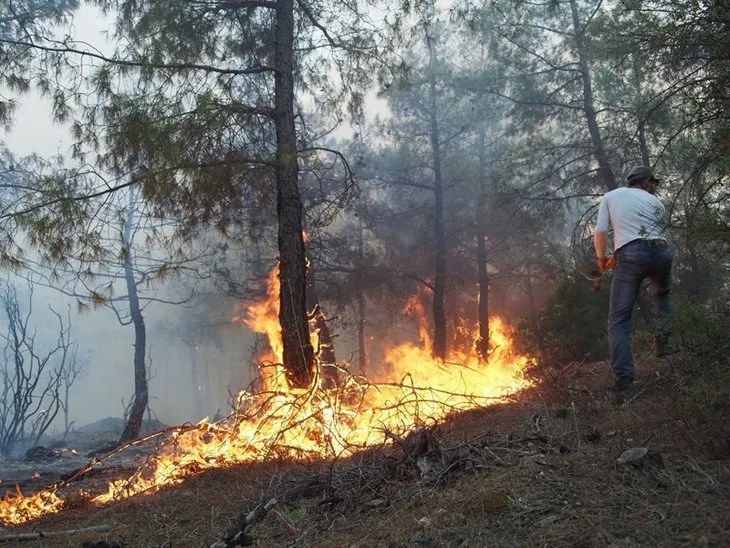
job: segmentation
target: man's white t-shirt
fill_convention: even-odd
[[[664,205],[656,196],[640,188],[622,187],[606,193],[600,203],[596,227],[597,232],[609,232],[609,225],[614,230],[614,251],[630,242],[637,239],[665,239],[663,228],[666,211]]]

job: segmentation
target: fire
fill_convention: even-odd
[[[490,327],[494,349],[486,365],[464,351],[454,351],[445,362],[434,360],[422,345],[404,344],[387,351],[387,374],[381,373],[376,383],[370,384],[354,377],[347,377],[339,388],[329,389],[316,386],[309,390],[288,388],[281,363],[282,344],[278,316],[278,268],[268,278],[268,294],[265,300],[247,307],[245,322],[252,330],[267,334],[273,351],[269,365],[262,367],[263,388],[254,393],[244,391],[239,394],[237,408],[227,419],[214,423],[205,420],[191,427],[181,428],[165,440],[160,450],[130,478],[111,482],[106,493],[89,498],[91,503],[103,504],[141,494],[151,494],[166,486],[178,485],[188,477],[208,469],[236,464],[258,462],[273,458],[310,459],[347,457],[364,448],[387,444],[392,435],[403,435],[417,426],[438,421],[456,411],[472,409],[497,402],[529,385],[522,375],[529,359],[513,353],[507,326],[497,319],[491,320]],[[57,486],[26,498],[19,492],[0,501],[0,523],[17,524],[63,509],[63,500],[56,494]],[[421,330],[421,336],[427,336],[426,330]]]
[[[266,298],[259,302],[254,303],[246,307],[246,317],[242,321],[255,332],[265,334],[268,338],[270,347],[273,353],[273,357],[281,361],[283,354],[283,345],[280,326],[278,318],[279,308],[279,270],[277,265],[271,272],[267,278],[266,283]]]
[[[422,302],[422,297],[425,292],[425,289],[421,289],[410,298],[406,304],[404,312],[409,315],[413,316],[417,319],[418,323],[419,338],[422,346],[426,348],[431,348],[432,342],[426,319],[426,310],[424,305]]]

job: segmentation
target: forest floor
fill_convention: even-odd
[[[41,440],[37,446],[28,450],[23,457],[0,459],[0,487],[11,488],[18,487],[24,493],[33,493],[61,480],[89,463],[90,459],[104,455],[113,448],[120,437],[124,426],[124,419],[108,417],[69,432],[63,441],[51,436]],[[102,466],[107,469],[114,468],[130,468],[135,471],[155,449],[154,444],[146,444],[141,447],[135,447],[113,455],[103,461]],[[145,420],[142,429],[143,434],[164,429],[165,425],[156,420]]]
[[[6,540],[4,546],[143,547],[209,547],[242,515],[274,497],[278,502],[249,532],[247,541],[256,546],[366,547],[506,546],[730,546],[730,455],[712,453],[678,412],[672,357],[659,360],[645,357],[637,366],[639,383],[625,403],[617,405],[608,389],[612,380],[607,363],[567,365],[550,379],[516,397],[514,402],[453,416],[437,427],[417,432],[401,443],[333,462],[294,463],[281,461],[209,471],[163,491],[102,507],[79,506],[0,533],[0,537],[42,532],[49,533],[104,526],[109,530],[21,542]],[[640,448],[641,460],[623,463],[619,458],[632,448]],[[110,476],[127,470],[110,468]]]

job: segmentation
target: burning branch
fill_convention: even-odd
[[[529,360],[511,352],[510,340],[502,323],[496,317],[490,324],[495,347],[486,364],[479,356],[455,353],[449,356],[449,362],[433,360],[429,349],[406,344],[390,349],[386,358],[388,373],[376,382],[343,373],[337,386],[327,387],[314,381],[308,389],[288,386],[282,361],[277,355],[277,322],[247,321],[255,331],[268,333],[274,355],[259,370],[262,378],[255,391],[243,391],[238,395],[234,411],[224,420],[167,429],[161,447],[131,477],[110,482],[106,493],[84,497],[94,504],[104,504],[142,494],[153,494],[162,488],[180,484],[186,478],[212,468],[264,461],[273,458],[296,460],[337,459],[350,456],[364,449],[393,444],[395,440],[404,440],[412,430],[436,424],[452,413],[489,406],[530,385],[521,375]],[[19,493],[0,502],[0,522],[11,524],[22,523],[48,513],[61,511],[65,501],[56,494],[62,483],[26,498]],[[411,449],[409,456],[419,465],[433,464],[422,460],[435,452],[424,455]],[[97,460],[79,471],[70,481],[84,474]],[[262,313],[270,314],[276,307],[261,306]],[[440,463],[449,462],[447,470],[456,465],[451,460],[440,458]],[[242,535],[247,531],[245,522]]]
[[[309,390],[267,391],[254,394],[244,392],[240,395],[237,410],[226,419],[213,423],[206,422],[161,430],[127,445],[133,445],[156,436],[166,436],[157,452],[128,479],[111,482],[107,493],[92,498],[91,502],[101,504],[141,494],[151,494],[163,487],[179,484],[185,478],[205,470],[222,466],[263,461],[273,457],[303,460],[349,456],[365,448],[384,445],[407,434],[416,427],[435,423],[451,413],[493,404],[501,398],[460,391],[418,386],[410,374],[400,383],[369,384],[356,377],[346,378],[338,388],[330,390],[314,387]],[[55,492],[122,449],[118,449],[99,459],[95,459],[67,480],[27,499],[18,494],[0,503],[0,520],[7,523],[20,523],[44,513],[60,511],[64,502]],[[456,384],[466,389],[468,383],[460,379]]]

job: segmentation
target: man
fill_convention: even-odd
[[[627,176],[628,187],[619,188],[606,193],[601,200],[594,236],[594,244],[599,269],[602,273],[610,266],[607,254],[609,228],[613,228],[615,269],[611,289],[608,325],[611,365],[616,378],[613,391],[619,393],[628,389],[634,381],[634,363],[631,345],[631,316],[642,281],[647,278],[651,281],[657,301],[659,312],[653,350],[655,356],[660,357],[668,353],[671,306],[670,288],[673,253],[669,246],[663,230],[666,212],[664,205],[655,195],[659,181],[648,166],[637,166]]]

